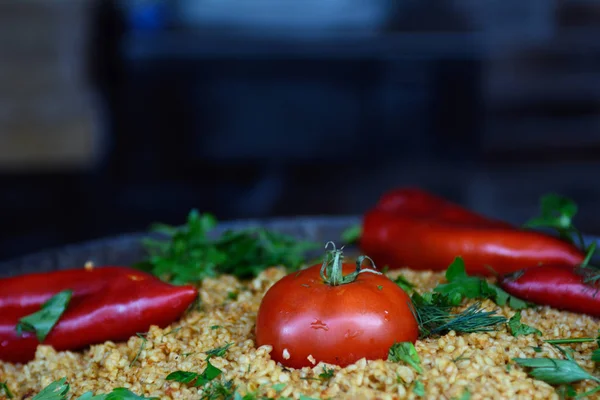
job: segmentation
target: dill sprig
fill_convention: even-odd
[[[448,295],[439,293],[428,293],[421,295],[415,292],[411,297],[413,308],[413,312],[420,328],[420,338],[436,335],[441,335],[453,331],[462,333],[483,332],[487,332],[497,330],[503,324],[507,322],[506,318],[497,314],[497,310],[489,311],[482,308],[479,303],[472,304],[462,311],[455,313],[452,312],[454,307],[453,302]]]

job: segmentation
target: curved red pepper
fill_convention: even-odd
[[[588,275],[584,269],[574,268],[570,266],[548,266],[543,268],[529,268],[516,273],[503,276],[499,280],[499,284],[505,291],[514,296],[536,304],[550,306],[557,309],[586,314],[596,317],[600,317],[600,285],[585,282]]]
[[[61,291],[69,289],[74,292],[67,309],[42,344],[51,345],[57,350],[77,350],[92,344],[102,343],[109,340],[114,341],[126,340],[137,333],[145,332],[153,325],[164,327],[177,320],[197,297],[197,290],[192,286],[176,286],[166,283],[147,273],[124,267],[99,267],[101,268],[67,270],[48,273],[24,275],[0,280],[0,360],[11,362],[26,362],[32,359],[39,343],[34,333],[24,332],[22,336],[17,335],[16,326],[20,318],[39,310],[43,303]]]
[[[405,267],[438,271],[446,269],[456,256],[463,256],[468,274],[490,275],[489,266],[497,272],[502,274],[533,266],[546,265],[579,265],[586,255],[573,245],[552,236],[538,232],[520,229],[502,221],[487,218],[434,195],[418,189],[408,188],[391,191],[383,196],[375,207],[364,216],[360,246],[362,251],[372,257],[377,264],[382,266],[386,265],[391,269]]]

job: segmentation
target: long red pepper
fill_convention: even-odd
[[[69,289],[73,291],[71,300],[65,312],[42,343],[46,345],[51,345],[57,350],[77,350],[92,344],[102,343],[109,340],[114,341],[126,340],[137,333],[145,332],[153,325],[164,327],[177,320],[197,297],[197,290],[192,286],[176,286],[166,283],[147,273],[125,267],[100,267],[91,269],[77,269],[26,275],[0,280],[0,360],[23,363],[33,359],[39,343],[34,333],[23,332],[22,336],[17,335],[16,326],[20,318],[39,310],[42,304],[61,291]]]
[[[530,268],[500,277],[498,284],[509,294],[536,304],[550,306],[558,309],[600,317],[600,284],[586,282],[590,272],[583,268],[574,268],[570,266],[548,266],[543,268]]]
[[[386,265],[391,269],[405,267],[421,270],[425,269],[439,271],[445,269],[456,256],[463,256],[468,274],[490,275],[489,267],[502,274],[533,266],[548,265],[579,265],[585,258],[584,253],[571,244],[544,233],[521,229],[502,221],[487,218],[437,196],[418,189],[406,188],[391,191],[383,195],[375,207],[364,215],[360,247],[362,251],[372,257],[378,265]]]

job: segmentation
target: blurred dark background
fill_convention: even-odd
[[[71,243],[124,232],[145,230],[152,222],[182,223],[191,207],[212,212],[221,220],[278,216],[359,214],[374,203],[383,191],[399,185],[418,185],[484,213],[519,223],[536,213],[540,195],[552,191],[573,197],[580,206],[579,227],[587,233],[600,233],[600,2],[591,0],[209,0],[33,1],[0,3],[0,259]]]

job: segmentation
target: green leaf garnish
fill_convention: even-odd
[[[206,351],[205,354],[207,355],[207,359],[211,358],[212,357],[222,357],[226,354],[227,350],[235,343],[228,343],[223,346],[210,350]]]
[[[115,388],[111,393],[95,395],[90,391],[85,393],[77,398],[77,400],[158,400],[158,398],[148,398],[137,395],[125,388]],[[31,399],[34,400],[67,400],[67,395],[70,389],[70,385],[67,382],[65,377],[61,379],[53,382]]]
[[[388,360],[394,362],[398,362],[402,361],[409,365],[419,373],[422,373],[423,371],[420,364],[420,359],[415,347],[412,342],[403,342],[399,343],[394,343],[389,350],[388,355]]]
[[[31,400],[67,400],[67,394],[71,386],[66,382],[66,377],[61,379],[53,382],[46,387],[35,396]]]
[[[175,381],[186,384],[190,383],[195,381],[194,386],[198,387],[204,386],[209,382],[213,380],[222,374],[222,371],[218,368],[211,364],[209,358],[207,358],[207,365],[204,371],[200,374],[192,372],[186,371],[176,371],[169,374],[165,379]]]
[[[221,382],[223,381],[213,381],[207,384],[203,389],[201,400],[229,400],[233,399],[250,400],[258,399],[253,393],[249,393],[242,397],[238,392],[237,394],[236,388],[232,380]]]
[[[578,211],[578,207],[574,201],[566,197],[552,193],[542,196],[540,203],[540,215],[529,220],[523,226],[526,228],[548,228],[556,231],[560,238],[575,244],[576,239],[583,250],[585,247],[583,237],[580,231],[574,227],[573,220]]]
[[[600,349],[596,349],[592,352],[591,359],[592,361],[596,362],[600,362]]]
[[[519,365],[529,369],[528,374],[536,379],[541,380],[549,384],[554,385],[568,384],[586,380],[592,380],[600,383],[600,379],[591,375],[582,368],[572,359],[538,358],[514,358],[513,360]]]
[[[345,244],[353,244],[357,242],[358,242],[362,233],[362,226],[359,224],[352,226],[344,230],[341,236],[342,239]]]
[[[3,391],[8,399],[12,399],[14,397],[8,386],[6,381],[4,382],[0,382],[0,391]]]
[[[287,385],[284,383],[276,383],[278,384],[275,384],[271,387],[277,392],[281,392]],[[332,375],[333,377],[333,374]]]
[[[425,390],[424,386],[422,382],[418,380],[415,380],[414,383],[413,389],[413,393],[418,396],[421,397],[425,396]]]
[[[461,397],[457,399],[460,400],[470,400],[471,398],[471,394],[469,390],[467,389],[466,388]]]
[[[134,266],[175,284],[181,284],[199,282],[206,278],[213,278],[223,274],[231,274],[243,279],[254,277],[267,268],[275,266],[284,266],[294,271],[304,264],[306,252],[321,247],[317,243],[298,240],[292,237],[260,228],[253,228],[237,231],[227,231],[217,238],[209,238],[209,233],[218,223],[211,214],[200,214],[195,209],[189,213],[186,226],[178,228],[162,224],[153,226],[152,231],[166,236],[165,240],[145,239],[143,244],[149,255],[148,259]]]
[[[101,399],[105,400],[158,400],[158,398],[148,398],[141,396],[139,396],[127,389],[122,387],[120,388],[116,388],[112,390],[112,392],[105,395],[99,395],[101,396],[106,396]],[[97,395],[92,399],[96,400]]]
[[[235,301],[237,300],[239,295],[238,292],[231,292],[231,291],[227,293],[227,298],[230,300]]]
[[[518,337],[516,336],[535,334],[542,335],[541,331],[535,328],[525,324],[521,323],[521,311],[517,311],[508,321],[508,326],[513,336]]]
[[[47,336],[65,311],[69,303],[72,296],[72,290],[65,290],[52,297],[42,305],[40,310],[34,313],[20,319],[16,329],[18,335],[21,335],[23,331],[26,331],[35,333],[37,338],[40,343],[44,341]]]
[[[329,379],[333,378],[335,371],[333,368],[329,368],[325,365],[323,368],[322,372],[319,374],[319,378],[323,381],[329,380]]]
[[[394,281],[397,285],[407,293],[413,292],[414,288],[414,284],[413,284],[406,279],[403,275],[399,275]]]
[[[467,275],[463,257],[456,257],[447,269],[446,274],[447,284],[441,284],[434,288],[434,292],[446,294],[451,301],[452,305],[459,305],[463,299],[490,299],[500,306],[507,305],[514,309],[522,309],[530,307],[530,304],[522,300],[512,296],[499,287],[481,278]]]

